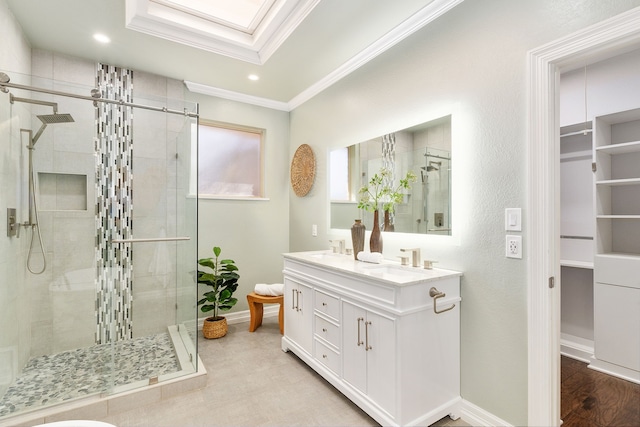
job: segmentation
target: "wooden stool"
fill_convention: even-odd
[[[250,313],[250,321],[249,332],[253,332],[262,324],[263,314],[263,304],[273,304],[277,303],[280,304],[278,320],[279,322],[280,333],[284,334],[284,311],[283,307],[284,305],[283,296],[266,296],[257,294],[252,292],[247,295],[247,297]]]

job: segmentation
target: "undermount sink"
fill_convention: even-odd
[[[393,278],[416,279],[425,278],[423,277],[432,275],[429,270],[424,270],[416,268],[401,266],[390,264],[386,264],[382,265],[363,266],[361,269],[364,273],[375,276],[378,276],[382,278]]]
[[[315,253],[310,255],[310,257],[319,259],[326,258],[333,258],[345,256],[345,255],[339,253],[327,252],[322,252],[320,253]]]

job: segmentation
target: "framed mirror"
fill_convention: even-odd
[[[368,183],[372,176],[385,168],[391,172],[392,187],[396,188],[400,180],[411,170],[418,178],[404,194],[402,202],[397,204],[390,216],[391,227],[387,227],[387,231],[442,235],[452,235],[451,214],[451,115],[443,117],[353,145],[337,149],[331,151],[329,160],[330,222],[333,229],[349,229],[356,219],[361,219],[369,231],[372,227],[373,213],[358,209],[359,190]]]

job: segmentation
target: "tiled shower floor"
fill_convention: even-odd
[[[168,332],[159,334],[116,343],[112,349],[111,345],[100,345],[33,358],[28,362],[20,376],[14,381],[0,400],[0,418],[26,409],[34,409],[106,390],[111,381],[117,386],[177,371],[180,369]]]

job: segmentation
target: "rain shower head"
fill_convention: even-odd
[[[40,115],[36,116],[42,121],[41,127],[33,137],[29,146],[30,149],[33,149],[36,143],[46,128],[50,124],[55,124],[75,122],[71,114],[65,113],[62,114],[56,113],[48,115]]]
[[[65,113],[62,114],[56,113],[48,115],[38,115],[37,117],[41,120],[43,124],[51,124],[66,123],[75,122],[71,114]]]

